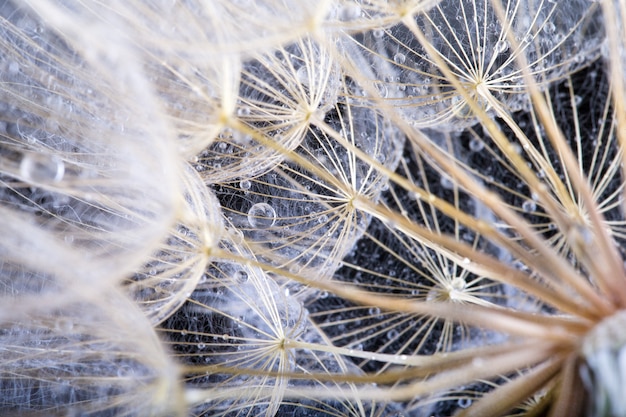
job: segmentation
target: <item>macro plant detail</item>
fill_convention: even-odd
[[[626,4],[617,0],[345,0],[301,1],[145,0],[103,2],[96,0],[0,0],[0,283],[0,414],[23,416],[419,417],[424,416],[625,416],[626,274],[624,184]]]

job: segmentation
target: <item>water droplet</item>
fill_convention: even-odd
[[[67,318],[60,318],[55,321],[55,329],[63,333],[67,333],[73,329],[74,325],[73,321]]]
[[[535,201],[534,202],[531,198],[530,200],[527,200],[522,203],[522,210],[527,213],[530,213],[535,211],[537,207]]]
[[[126,377],[130,377],[135,374],[134,373],[134,369],[129,365],[123,365],[118,368],[117,372],[117,376],[122,378]]]
[[[549,21],[544,25],[543,29],[545,33],[550,34],[554,34],[556,30],[556,27],[554,23],[550,21]]]
[[[248,221],[250,225],[255,228],[264,229],[269,228],[273,226],[276,220],[276,213],[273,207],[266,203],[257,203],[250,208],[248,212]]]
[[[58,182],[62,180],[65,172],[65,167],[63,161],[53,156],[45,154],[39,154],[29,153],[24,155],[20,163],[20,174],[26,179],[35,182],[41,183]]]
[[[500,53],[502,53],[508,50],[509,46],[509,44],[506,40],[502,39],[503,40],[499,40],[495,45],[495,52],[499,54]]]
[[[375,38],[379,39],[383,37],[384,33],[384,30],[382,29],[374,29],[372,33],[374,37]]]
[[[472,366],[476,368],[480,368],[484,366],[485,366],[485,361],[483,358],[479,357],[476,357],[472,359]]]
[[[13,74],[13,75],[18,73],[20,69],[20,66],[18,62],[12,61],[7,65],[7,70],[9,74]]]
[[[250,115],[251,111],[249,107],[247,106],[242,106],[237,109],[237,115],[240,117],[244,117]]]
[[[398,53],[395,54],[393,58],[394,62],[400,65],[404,64],[406,60],[406,55],[403,54],[398,52]]]
[[[440,179],[440,183],[444,189],[452,189],[454,188],[454,184],[452,180],[448,177],[446,176],[442,176]]]
[[[484,142],[478,138],[472,138],[469,143],[469,147],[472,152],[479,152],[483,150],[484,148]]]
[[[358,5],[353,3],[343,6],[340,12],[340,19],[343,21],[350,21],[359,18],[361,14],[361,7]]]
[[[309,74],[306,66],[302,66],[296,71],[296,75],[297,81],[303,85],[307,86],[310,84],[309,79]]]
[[[248,180],[241,180],[239,186],[240,184],[240,188],[244,190],[249,190],[251,187],[251,182]]]
[[[466,282],[463,278],[459,277],[455,277],[451,282],[450,284],[453,290],[462,291],[466,288]]]
[[[472,403],[472,399],[467,397],[461,397],[463,398],[459,398],[457,403],[459,407],[464,409],[469,407]]]
[[[248,273],[242,270],[238,270],[240,271],[236,271],[233,275],[233,278],[236,282],[241,283],[245,283],[247,282],[249,278]]]
[[[376,307],[372,307],[368,309],[368,313],[373,316],[378,316],[381,312],[380,308]]]

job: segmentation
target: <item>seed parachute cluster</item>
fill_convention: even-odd
[[[623,417],[626,413],[626,216],[624,175],[626,138],[626,3],[616,0],[112,0],[0,0],[0,415],[32,417],[412,417],[475,416]]]

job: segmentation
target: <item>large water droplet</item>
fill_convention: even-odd
[[[351,3],[343,6],[340,12],[340,19],[343,21],[349,21],[354,20],[360,17],[361,13],[361,8],[359,5]]]
[[[509,49],[509,43],[505,40],[499,40],[495,45],[495,50],[497,54],[502,53]]]
[[[276,218],[276,213],[273,207],[266,203],[257,203],[250,208],[248,212],[248,221],[250,225],[255,228],[264,229],[270,228],[274,225]]]
[[[19,167],[21,176],[28,180],[38,183],[43,183],[58,182],[62,180],[65,172],[65,167],[63,161],[51,155],[45,154],[28,153],[23,156]]]

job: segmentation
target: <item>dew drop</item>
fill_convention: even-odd
[[[398,52],[398,53],[395,54],[393,58],[394,62],[400,65],[404,64],[406,61],[406,55],[403,54]]]
[[[483,150],[484,148],[484,142],[481,140],[477,138],[472,138],[469,143],[469,147],[472,152],[479,152]]]
[[[13,75],[18,73],[20,69],[20,66],[18,62],[12,61],[7,65],[7,70],[9,74],[13,74]]]
[[[556,30],[556,27],[554,23],[549,21],[549,22],[546,23],[543,28],[544,32],[548,34],[554,34]]]
[[[461,397],[463,398],[459,398],[457,403],[459,407],[465,409],[469,407],[472,403],[472,399],[467,397]]]
[[[240,117],[244,117],[250,115],[251,111],[249,107],[247,106],[242,106],[237,109],[237,115]]]
[[[20,174],[26,179],[35,182],[41,183],[58,182],[62,180],[65,172],[65,167],[63,162],[56,157],[44,154],[37,154],[33,153],[24,155],[20,163]]]
[[[276,220],[276,213],[273,207],[266,203],[257,203],[250,208],[248,212],[248,221],[250,225],[255,228],[264,229],[269,228],[273,226]]]
[[[399,334],[398,330],[394,329],[392,329],[387,332],[387,339],[391,341],[396,340],[394,339],[398,338]]]
[[[251,187],[251,182],[248,180],[241,180],[239,186],[240,184],[240,188],[244,190],[249,190]]]
[[[384,33],[384,30],[382,29],[374,29],[372,33],[374,37],[375,38],[379,39],[383,37]]]
[[[451,282],[451,287],[455,290],[459,291],[463,291],[466,287],[466,282],[463,278],[459,277],[455,277]]]
[[[440,179],[440,183],[444,189],[452,189],[454,188],[454,184],[452,180],[448,177],[446,176],[442,176]]]
[[[368,313],[373,316],[378,316],[381,312],[380,308],[376,307],[372,307],[368,309]]]
[[[505,40],[499,40],[495,45],[495,50],[497,54],[502,53],[508,50],[509,46],[508,42]]]
[[[134,371],[132,367],[128,365],[123,365],[118,368],[117,372],[117,376],[121,378],[130,377],[134,374]]]
[[[74,325],[73,321],[67,318],[60,318],[55,321],[55,329],[63,333],[67,333],[73,329]]]
[[[239,283],[245,283],[248,281],[249,277],[247,272],[240,270],[238,271],[236,271],[233,275],[234,280]]]
[[[296,77],[298,82],[305,86],[309,86],[309,74],[306,66],[301,66],[296,72]]]
[[[340,12],[340,19],[343,21],[350,21],[359,18],[361,14],[361,8],[359,5],[355,4],[351,3],[353,4],[348,4],[342,7],[341,11]]]
[[[537,207],[535,201],[534,201],[531,199],[527,200],[522,203],[522,210],[527,213],[530,213],[535,211]]]

